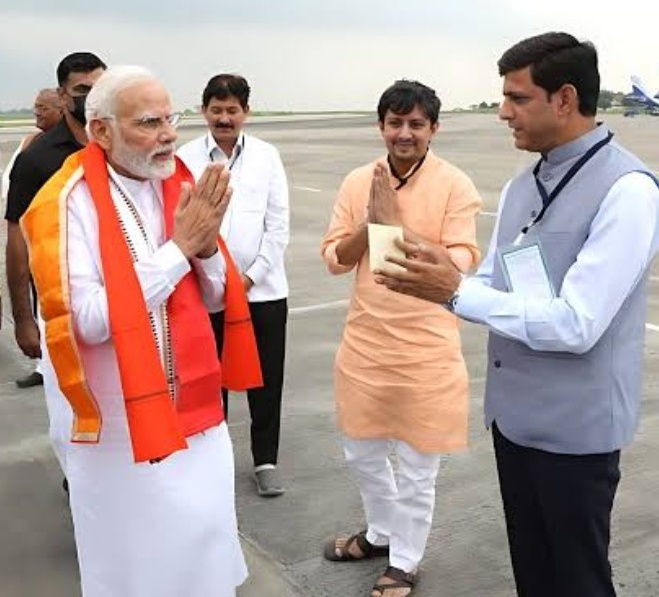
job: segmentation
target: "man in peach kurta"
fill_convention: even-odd
[[[402,226],[406,240],[445,248],[458,268],[467,272],[480,258],[476,241],[475,219],[482,201],[468,175],[433,153],[428,147],[438,128],[440,101],[433,90],[417,82],[399,81],[385,91],[378,105],[379,126],[389,155],[351,172],[341,186],[328,230],[322,242],[322,255],[331,273],[344,274],[356,267],[356,276],[344,333],[335,361],[335,396],[346,457],[358,476],[368,529],[347,537],[337,537],[325,546],[325,558],[336,561],[351,561],[388,554],[390,566],[378,580],[371,594],[378,597],[403,597],[412,593],[417,568],[423,555],[432,520],[435,482],[441,455],[465,448],[467,442],[468,376],[462,355],[457,318],[449,311],[408,296],[386,292],[369,269],[368,222]],[[395,452],[398,470],[395,477],[388,457]]]

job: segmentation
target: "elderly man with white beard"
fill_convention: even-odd
[[[187,169],[173,157],[179,115],[172,112],[169,94],[151,73],[139,67],[116,67],[105,72],[88,95],[86,106],[88,146],[70,157],[39,193],[21,221],[45,324],[42,350],[46,363],[44,382],[46,392],[61,392],[72,406],[74,421],[70,442],[66,448],[71,507],[84,597],[232,597],[247,573],[239,541],[235,514],[233,452],[222,409],[221,386],[241,389],[261,385],[261,373],[246,299],[239,273],[217,233],[230,199],[229,172],[220,165],[211,164],[195,186]],[[206,310],[226,310],[229,343],[220,366]]]

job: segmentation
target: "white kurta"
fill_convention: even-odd
[[[110,337],[107,302],[98,245],[98,227],[96,213],[85,182],[81,181],[72,189],[68,209],[68,246],[71,298],[74,315],[74,324],[90,386],[101,408],[103,423],[100,444],[76,444],[66,441],[64,448],[83,597],[232,597],[248,575],[238,536],[235,512],[233,453],[226,423],[187,439],[189,447],[156,464],[134,464],[114,347]],[[149,244],[143,238],[120,196],[113,190],[113,197],[139,256],[136,269],[149,310],[164,302],[191,266],[173,242],[164,243],[161,185],[131,180],[113,175],[132,200],[148,230]],[[207,307],[211,310],[223,309],[224,261],[219,254],[209,259],[193,263]],[[47,395],[60,395],[48,362],[44,382]],[[70,433],[70,421],[61,421],[69,428],[50,431],[52,436],[61,438]]]

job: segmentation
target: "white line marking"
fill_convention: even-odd
[[[646,328],[651,331],[658,332],[659,332],[659,326],[657,325],[652,324],[648,323],[647,325],[646,323]]]
[[[288,310],[292,314],[301,314],[311,312],[336,308],[348,306],[349,302],[348,298],[340,300],[322,303],[307,306],[299,307],[295,307]]]
[[[318,193],[322,192],[322,190],[317,188],[302,186],[294,186],[295,189],[305,191],[316,193]]]

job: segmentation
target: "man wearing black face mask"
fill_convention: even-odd
[[[6,252],[7,279],[15,328],[16,341],[24,354],[31,358],[41,358],[39,331],[32,304],[30,285],[30,275],[27,250],[18,222],[44,183],[60,168],[67,157],[82,148],[87,142],[85,127],[84,105],[86,96],[106,68],[105,64],[95,55],[84,51],[67,55],[57,66],[58,90],[64,109],[61,122],[38,138],[18,156],[11,171],[5,218],[8,225]],[[57,416],[56,405],[48,404],[51,434],[55,433]],[[61,454],[57,455],[64,470]]]

